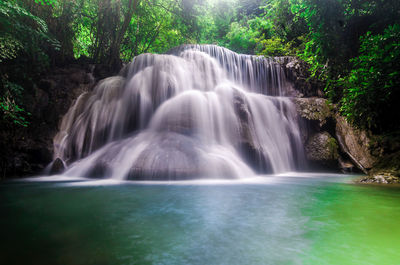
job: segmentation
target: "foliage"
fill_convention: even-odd
[[[345,77],[341,79],[345,89],[341,110],[348,119],[365,128],[377,131],[382,131],[390,129],[398,129],[399,123],[394,121],[398,118],[394,116],[398,110],[397,106],[400,93],[400,27],[398,23],[387,28],[383,34],[378,34],[374,35],[370,32],[361,37],[360,55],[351,60],[353,67],[352,71]]]
[[[16,58],[18,54],[18,51],[23,48],[23,45],[16,39],[11,35],[7,34],[4,34],[4,35],[0,37],[0,62],[3,62],[4,60]]]
[[[30,103],[24,102],[8,84],[13,84],[24,87],[26,92],[28,84],[52,65],[66,63],[84,55],[95,63],[108,64],[117,69],[123,61],[131,61],[133,57],[145,52],[162,53],[183,43],[218,44],[240,53],[257,54],[267,56],[297,56],[309,65],[310,78],[326,83],[326,94],[333,102],[341,104],[343,113],[357,126],[379,130],[386,130],[389,123],[385,118],[392,109],[397,98],[398,74],[394,69],[397,65],[396,26],[387,26],[400,24],[400,1],[395,0],[180,0],[7,0],[0,2],[0,62],[5,63],[0,68],[2,86],[0,92],[3,114],[6,109],[23,115],[22,106]]]
[[[126,36],[122,45],[122,58],[127,61],[131,60],[135,56],[139,54],[148,52],[161,53],[181,44],[186,40],[187,40],[188,28],[192,26],[189,21],[187,25],[182,22],[186,19],[190,20],[191,18],[183,15],[183,9],[188,7],[181,6],[175,1],[163,1],[155,1],[142,3],[139,7],[136,14],[130,24]]]
[[[56,0],[35,0],[36,3],[39,3],[43,5],[47,5],[54,6],[54,5],[56,2]]]
[[[2,118],[2,123],[10,123],[19,126],[27,127],[26,117],[30,114],[25,111],[23,107],[22,95],[25,91],[20,85],[31,80],[24,80],[26,71],[25,68],[33,72],[39,72],[46,68],[48,64],[48,56],[46,52],[46,47],[58,48],[59,44],[55,39],[50,36],[47,25],[43,19],[33,14],[16,1],[0,1],[0,63],[8,63],[0,68],[1,80],[0,85],[0,111]]]
[[[263,49],[259,53],[260,55],[269,56],[283,56],[292,55],[290,50],[290,46],[289,44],[285,44],[282,39],[275,37],[273,38],[267,39],[263,38],[259,40],[259,44],[262,45]]]
[[[397,73],[394,69],[398,69],[397,45],[398,41],[394,35],[394,28],[390,28],[392,35],[383,30],[392,24],[399,23],[400,2],[396,0],[377,1],[349,0],[270,0],[265,7],[267,17],[273,22],[273,34],[279,37],[280,41],[272,41],[276,36],[265,42],[264,47],[269,46],[278,53],[285,54],[283,47],[291,42],[298,56],[310,66],[310,78],[322,81],[326,84],[325,90],[328,97],[334,102],[342,104],[342,111],[353,124],[360,127],[379,131],[396,129],[391,120],[395,111],[395,101],[399,99],[397,78]],[[274,54],[273,50],[268,54]]]
[[[252,53],[254,50],[255,45],[256,47],[256,40],[257,32],[256,32],[249,27],[249,25],[242,25],[238,22],[234,22],[230,25],[230,29],[229,31],[226,35],[227,40],[227,44],[226,46],[231,49],[241,53]]]
[[[174,1],[168,0],[134,1],[128,0],[120,1],[100,0],[96,2],[85,0],[80,0],[73,5],[72,10],[76,13],[75,20],[71,23],[75,33],[73,38],[74,56],[77,58],[83,55],[92,58],[97,62],[107,63],[112,51],[118,50],[118,57],[126,61],[130,61],[133,57],[142,53],[149,52],[161,53],[185,42],[195,42],[194,38],[198,33],[198,26],[193,16],[197,8],[196,1]]]
[[[10,123],[21,126],[27,127],[29,123],[26,119],[26,116],[31,114],[26,112],[23,108],[19,106],[17,102],[20,101],[23,91],[22,87],[14,83],[9,82],[4,76],[2,80],[3,85],[6,91],[0,98],[0,111],[3,118],[3,122]]]
[[[51,38],[48,34],[48,28],[46,23],[40,18],[34,15],[16,3],[9,1],[0,1],[0,28],[2,29],[0,32],[0,47],[3,49],[0,53],[0,62],[4,60],[16,58],[19,51],[23,50],[29,55],[33,56],[33,52],[39,52],[39,55],[43,55],[43,51],[40,46],[44,40],[52,45],[57,46],[57,41]]]
[[[264,19],[270,21],[273,36],[286,42],[292,42],[291,46],[298,46],[302,44],[302,42],[298,40],[308,32],[307,25],[305,21],[302,16],[297,15],[293,10],[292,6],[294,5],[292,1],[286,0],[269,0],[263,8],[264,10]]]

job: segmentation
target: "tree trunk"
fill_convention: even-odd
[[[112,68],[112,69],[121,67],[122,63],[120,59],[120,47],[125,34],[127,30],[133,15],[136,10],[137,6],[140,2],[140,0],[129,0],[128,6],[128,10],[125,14],[123,23],[116,35],[116,37],[112,43],[110,50],[109,64]]]

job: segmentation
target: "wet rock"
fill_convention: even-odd
[[[362,183],[368,183],[385,184],[389,184],[400,183],[400,177],[396,176],[389,172],[381,172],[368,176],[366,176],[360,179],[359,182]]]
[[[283,57],[279,60],[285,71],[285,73],[288,79],[293,82],[295,89],[300,92],[303,96],[308,97],[323,97],[324,95],[323,89],[325,85],[323,82],[319,81],[315,78],[310,78],[309,65],[303,61],[302,61],[295,57]]]
[[[200,175],[204,175],[204,171],[202,166],[200,166],[199,149],[201,148],[198,143],[189,137],[175,133],[163,133],[156,137],[152,143],[144,150],[140,154],[138,158],[134,163],[126,179],[135,180],[163,180],[167,179],[171,180],[186,179],[192,179]],[[153,151],[157,149],[157,153]]]
[[[117,74],[126,78],[127,78],[129,72],[130,64],[124,64],[119,73]]]
[[[105,178],[109,177],[111,171],[110,167],[108,163],[104,161],[98,161],[94,166],[90,168],[88,172],[86,173],[85,177],[90,178],[94,178],[98,179],[101,178]]]
[[[58,174],[65,170],[65,165],[61,158],[56,158],[52,163],[51,165],[49,174],[52,175]]]
[[[9,177],[16,177],[24,175],[28,175],[32,170],[31,166],[29,163],[25,154],[18,154],[18,156],[10,157],[7,158],[2,161],[1,166],[4,167],[2,170],[0,178]]]
[[[167,131],[179,133],[185,135],[190,135],[193,133],[196,122],[190,112],[184,112],[186,113],[181,113],[176,115],[172,115],[162,121],[159,128]]]
[[[316,133],[326,131],[332,135],[334,135],[335,129],[334,118],[334,111],[335,107],[331,104],[330,105],[326,99],[313,97],[314,98],[293,98],[292,100],[295,105],[300,118],[300,128],[301,138],[304,145],[310,137]]]
[[[339,155],[338,163],[339,161],[339,166],[342,173],[351,173],[356,171],[356,168],[354,164],[350,161],[345,159],[340,156]]]
[[[262,155],[259,149],[255,147],[253,143],[248,141],[241,141],[239,145],[240,152],[244,158],[244,159],[257,173],[262,174],[272,174],[273,172],[271,163],[267,158]]]
[[[305,146],[306,156],[308,161],[310,161],[312,165],[325,167],[332,168],[337,168],[338,164],[339,155],[339,151],[337,141],[327,132],[323,132],[321,133],[317,133],[311,136],[308,140]]]
[[[246,103],[243,96],[242,96],[237,92],[236,92],[233,99],[233,103],[234,105],[235,111],[241,122],[241,123],[245,125],[246,124],[249,122],[251,115],[250,111],[247,104]]]
[[[314,98],[293,98],[293,102],[295,103],[297,111],[301,117],[307,120],[313,121],[317,121],[320,128],[322,128],[328,121],[328,119],[333,117],[334,113],[333,111],[334,107],[333,105],[328,103],[327,99],[312,97]]]
[[[0,142],[0,148],[4,151],[0,156],[0,173],[1,177],[5,177],[28,176],[41,173],[44,168],[50,163],[52,159],[51,155],[53,150],[53,138],[57,132],[57,128],[62,118],[66,113],[73,102],[79,95],[86,91],[90,91],[94,84],[94,80],[87,65],[74,64],[61,67],[56,67],[37,80],[33,80],[32,84],[27,84],[25,88],[24,97],[23,101],[29,103],[24,106],[26,111],[31,113],[28,119],[30,123],[27,128],[6,128],[3,125],[0,131],[0,138],[4,141]],[[9,158],[16,158],[15,161]]]
[[[251,112],[243,96],[237,91],[236,91],[233,99],[234,107],[236,114],[240,121],[240,140],[237,145],[237,150],[241,153],[245,160],[257,173],[264,174],[268,174],[273,173],[271,163],[261,154],[261,150],[254,143],[253,139],[251,135],[251,130],[250,126],[252,126],[251,122]]]
[[[369,148],[370,144],[370,140],[366,132],[355,128],[348,123],[345,118],[337,114],[336,117],[336,137],[341,148],[360,169],[367,173],[368,170],[372,168],[374,163],[376,162],[376,158],[371,155]]]

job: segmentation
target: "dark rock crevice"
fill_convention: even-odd
[[[25,88],[23,102],[27,102],[25,105],[26,111],[32,114],[28,118],[29,124],[27,128],[12,126],[3,126],[0,130],[0,147],[3,151],[0,157],[0,178],[22,177],[40,174],[52,160],[53,152],[53,138],[56,134],[62,118],[79,95],[87,91],[91,91],[95,85],[97,81],[118,71],[100,65],[96,65],[80,60],[76,60],[67,65],[56,67],[52,69],[47,73],[42,75],[30,85],[32,89]],[[57,164],[53,173],[61,171],[61,165]]]

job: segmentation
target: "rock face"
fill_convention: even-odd
[[[251,165],[258,173],[273,173],[271,168],[270,161],[262,158],[260,154],[261,150],[256,146],[251,135],[251,112],[247,104],[244,99],[244,97],[237,92],[234,97],[234,109],[237,115],[240,120],[240,133],[241,137],[237,147],[243,154],[245,158],[247,163]]]
[[[301,131],[302,135],[303,143],[305,143],[309,137],[317,132],[327,131],[332,133],[332,129],[334,120],[332,119],[333,115],[333,105],[328,104],[327,100],[322,98],[313,97],[311,98],[293,98],[293,102],[295,103],[297,111],[301,119]]]
[[[53,138],[58,130],[58,126],[61,119],[68,110],[73,101],[82,93],[86,91],[90,91],[101,76],[96,76],[95,71],[99,67],[85,63],[76,62],[62,67],[55,67],[48,73],[33,81],[30,87],[24,87],[24,102],[29,102],[29,104],[25,104],[26,111],[32,114],[27,121],[31,122],[27,128],[3,127],[0,128],[0,147],[3,152],[0,155],[0,178],[5,178],[27,176],[41,173],[52,160],[53,152]],[[60,161],[55,164],[54,173],[62,170],[62,162]]]
[[[358,167],[366,173],[371,169],[376,161],[376,158],[372,156],[369,149],[370,145],[370,140],[367,135],[366,132],[356,129],[352,126],[348,124],[344,117],[336,114],[336,136],[338,140],[340,146],[343,151],[348,154],[352,161],[357,164]]]
[[[60,158],[57,158],[49,165],[50,167],[49,175],[53,175],[61,173],[65,168],[65,164],[64,163]]]
[[[319,122],[319,127],[321,127],[327,123],[329,118],[332,118],[333,112],[333,105],[329,104],[326,99],[314,97],[310,98],[294,98],[293,100],[296,104],[299,115],[304,118],[308,120],[317,121]]]
[[[324,96],[323,91],[324,84],[310,77],[307,64],[293,57],[284,57],[280,61],[285,70],[287,76],[294,84],[295,89],[300,92],[300,97],[293,100],[296,103],[297,109],[302,121],[302,126],[301,130],[303,142],[308,146],[308,158],[314,163],[312,154],[320,152],[313,143],[318,140],[321,133],[328,132],[337,142],[339,147],[338,164],[342,171],[351,171],[355,166],[367,174],[378,174],[377,170],[370,169],[382,169],[379,174],[387,172],[388,167],[396,177],[396,173],[395,166],[387,166],[397,164],[392,162],[393,159],[388,162],[379,163],[378,161],[387,160],[390,155],[400,149],[386,151],[382,147],[386,143],[381,143],[373,145],[371,138],[365,131],[359,130],[347,123],[344,117],[340,116],[333,105],[327,104],[326,100],[322,98]],[[393,146],[392,142],[389,146]]]
[[[293,82],[295,89],[301,93],[305,97],[323,97],[324,95],[323,89],[325,85],[324,83],[319,81],[314,78],[310,78],[309,67],[305,62],[298,59],[294,57],[282,57],[280,61],[281,65],[285,68],[285,73],[289,80]]]
[[[306,155],[308,160],[313,164],[321,165],[328,168],[338,168],[339,151],[337,142],[328,132],[324,131],[324,132],[317,133],[311,136],[307,141],[305,147]]]
[[[325,99],[316,97],[309,98],[294,98],[293,100],[296,105],[301,121],[301,130],[303,142],[305,146],[306,156],[312,169],[322,170],[326,169],[330,170],[346,172],[352,172],[356,167],[346,152],[341,149],[336,136],[336,107]]]
[[[313,97],[309,98],[294,98],[293,100],[296,105],[302,124],[301,131],[307,157],[312,169],[335,169],[344,172],[353,172],[357,168],[368,175],[359,181],[363,183],[396,183],[400,182],[400,133],[394,135],[384,136],[373,136],[365,131],[356,128],[347,122],[344,117],[339,115],[334,105],[328,104],[327,100],[322,98]]]

